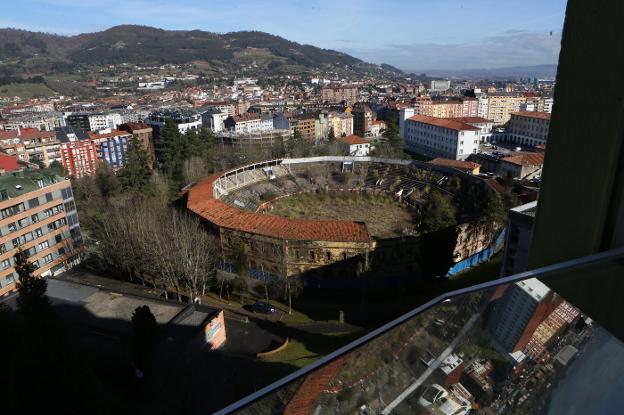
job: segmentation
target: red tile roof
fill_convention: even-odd
[[[511,115],[540,119],[545,120],[550,120],[551,118],[551,113],[532,111],[520,111],[518,112],[512,112]]]
[[[17,137],[17,132],[13,130],[0,130],[0,139],[12,139]]]
[[[33,138],[46,138],[55,137],[55,132],[51,131],[41,131],[36,128],[22,128],[19,130],[19,134],[20,138],[32,139]]]
[[[470,125],[463,122],[457,121],[452,118],[439,118],[430,116],[422,115],[415,115],[407,119],[409,120],[432,125],[440,127],[454,130],[458,131],[463,130],[478,131],[479,128]]]
[[[290,240],[370,242],[371,238],[366,226],[363,222],[319,221],[300,219],[291,219],[283,217],[248,212],[240,210],[214,197],[213,192],[213,184],[222,174],[218,173],[212,175],[192,188],[188,195],[187,207],[192,211],[203,218],[220,227],[239,230],[243,232]]]
[[[524,153],[502,158],[502,161],[517,165],[543,165],[544,161],[544,153],[540,152],[541,153]]]
[[[343,137],[338,137],[337,140],[346,144],[350,145],[367,144],[368,142],[363,138],[357,135],[351,135]]]
[[[129,136],[130,133],[126,131],[120,130],[114,130],[109,133],[98,133],[90,131],[87,132],[89,138],[92,139],[96,139],[109,138],[117,136]]]
[[[506,186],[498,181],[496,178],[489,178],[484,180],[485,183],[491,188],[498,193],[504,193],[506,190]]]
[[[126,123],[121,125],[120,127],[122,127],[126,128],[131,132],[137,130],[152,129],[152,127],[144,123],[138,122],[129,122],[131,123]]]
[[[465,171],[472,171],[476,169],[481,167],[480,164],[474,162],[441,158],[435,158],[427,162],[434,165],[438,165],[450,167]]]
[[[0,154],[0,169],[5,171],[6,172],[10,172],[19,168],[18,159],[15,157],[4,154]]]
[[[468,124],[477,123],[493,123],[493,121],[482,117],[456,117],[451,119]]]
[[[238,123],[241,122],[251,121],[261,119],[260,114],[256,113],[241,113],[243,114],[232,116],[233,120]]]

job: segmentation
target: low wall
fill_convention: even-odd
[[[272,355],[279,352],[283,350],[288,346],[289,340],[287,337],[284,342],[281,345],[274,349],[264,352],[260,352],[255,355],[259,358]]]

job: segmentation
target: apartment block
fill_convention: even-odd
[[[346,103],[346,105],[353,105],[357,100],[357,87],[350,85],[329,85],[321,89],[321,99],[323,103],[336,104]]]
[[[123,167],[125,164],[127,150],[129,143],[132,138],[131,134],[125,131],[120,131],[116,130],[110,131],[99,133],[88,132],[89,140],[96,145],[97,158],[108,163],[113,170],[117,170]]]
[[[519,96],[512,93],[497,93],[495,94],[489,94],[488,99],[488,113],[486,118],[490,119],[497,125],[501,125],[506,123],[511,119],[511,114],[520,110],[520,106],[523,102],[527,102],[525,96]]]
[[[95,174],[98,163],[98,156],[96,144],[89,139],[88,136],[84,136],[74,133],[70,128],[69,129],[57,130],[57,136],[61,144],[61,157],[63,166],[69,176],[78,178]]]
[[[46,170],[22,170],[0,176],[0,296],[15,290],[17,276],[14,269],[14,255],[20,248],[26,255],[35,268],[35,276],[45,276],[60,272],[79,262],[79,252],[82,241],[81,232],[70,180],[62,178]]]
[[[501,298],[496,301],[488,323],[488,329],[496,342],[495,344],[503,350],[509,353],[522,352],[537,328],[563,300],[559,297],[543,283],[536,279],[530,279],[517,282],[508,286]]]
[[[47,168],[54,160],[61,162],[60,143],[57,139],[56,134],[52,131],[41,131],[35,128],[21,128],[16,130],[0,131],[0,148],[7,154],[17,157],[20,161],[27,162],[41,162]]]
[[[155,159],[155,151],[153,141],[153,129],[148,125],[144,123],[126,123],[119,126],[119,129],[130,133],[133,139],[139,140],[141,143],[143,148],[151,155],[152,159]]]

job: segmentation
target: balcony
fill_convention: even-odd
[[[619,407],[619,392],[624,386],[624,344],[589,316],[547,287],[549,283],[576,285],[610,278],[621,274],[624,269],[624,249],[617,249],[454,291],[440,296],[311,364],[221,410],[216,413],[379,414],[460,414],[477,413],[492,414],[523,413],[566,414],[574,410],[584,414],[605,413],[602,409]],[[597,291],[592,296],[599,302],[604,296]]]

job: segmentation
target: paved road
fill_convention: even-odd
[[[434,361],[425,371],[420,377],[407,388],[384,409],[380,413],[386,415],[396,408],[399,404],[415,391],[439,366],[453,351],[459,342],[473,326],[480,316],[480,314],[478,313],[472,315],[458,334],[449,345]]]

